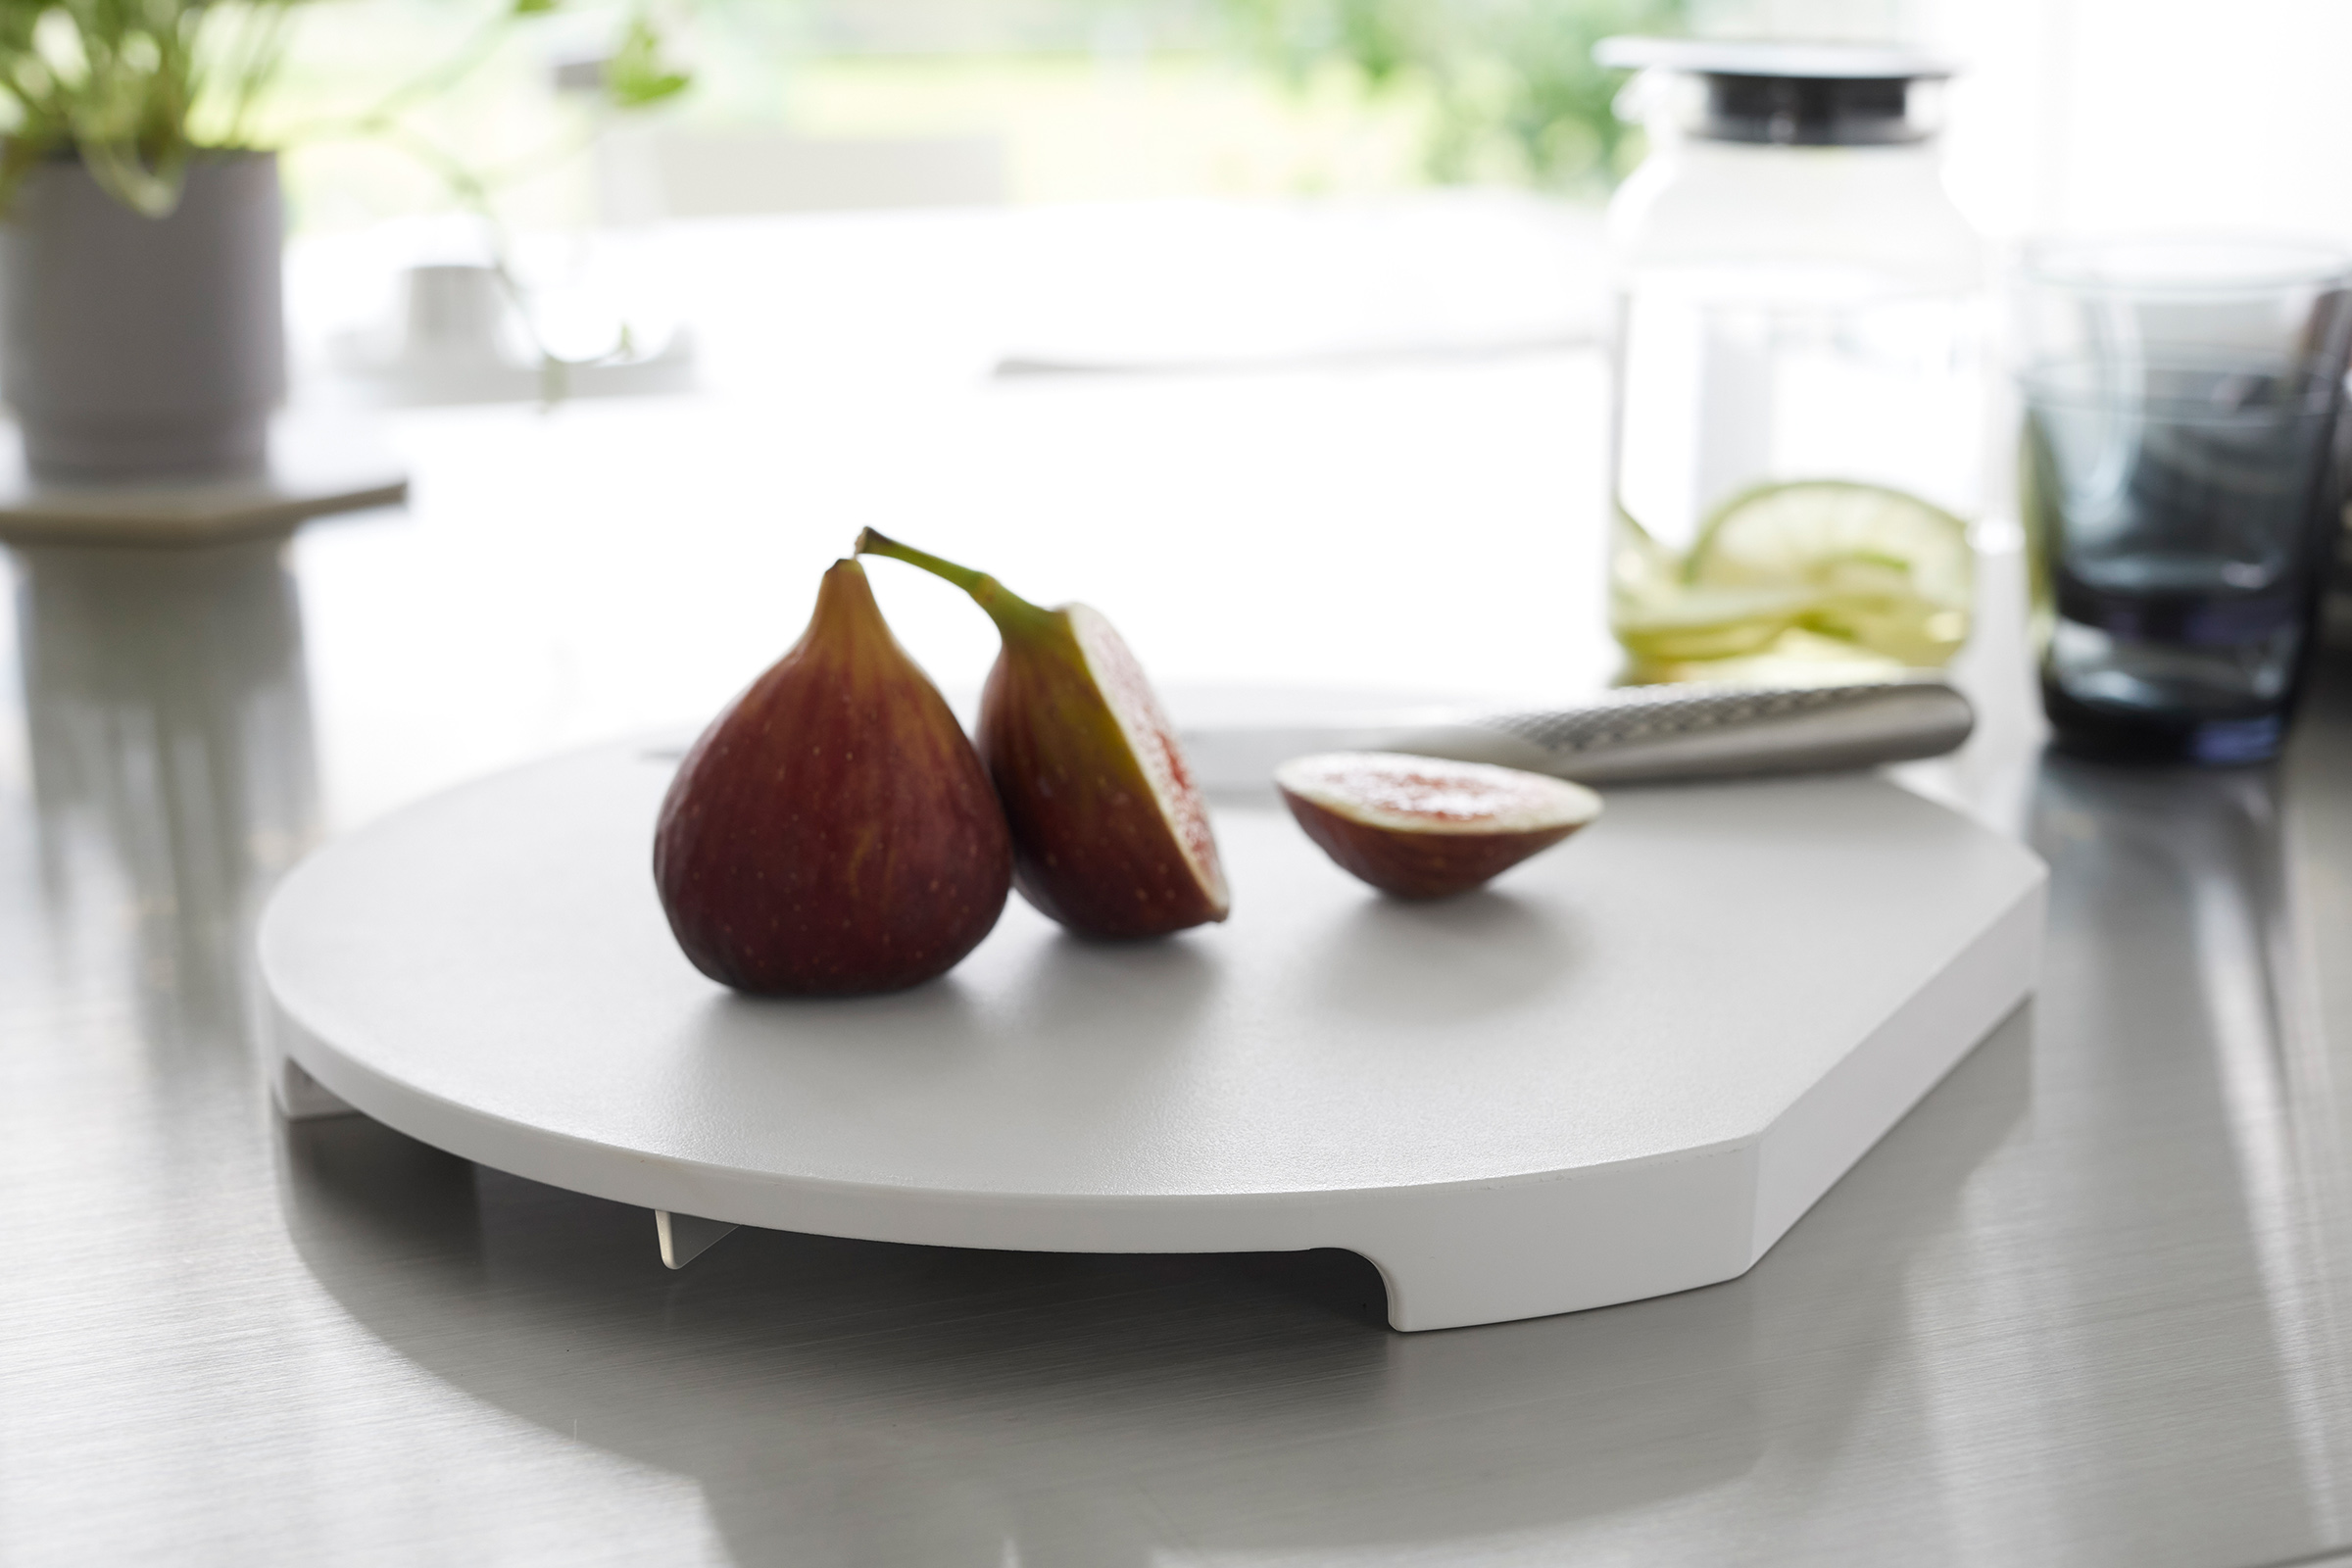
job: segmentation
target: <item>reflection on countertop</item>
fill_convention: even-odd
[[[2021,1013],[1874,1160],[1896,1201],[1846,1205],[1832,1236],[1791,1241],[1745,1280],[1651,1304],[1491,1328],[1400,1337],[1384,1330],[1378,1276],[1349,1253],[1118,1257],[990,1253],[746,1231],[682,1276],[651,1259],[642,1213],[471,1167],[358,1117],[287,1127],[280,1190],[301,1260],[355,1318],[416,1365],[506,1411],[698,1481],[735,1562],[1151,1564],[1175,1541],[1218,1561],[1348,1561],[1410,1545],[1672,1544],[1653,1524],[1689,1498],[1734,1487],[1788,1441],[1833,1453],[1904,1328],[1909,1260],[1948,1236],[1965,1183],[2024,1114],[2033,1028]]]
[[[47,930],[65,970],[123,959],[153,1039],[244,1034],[251,1005],[250,936],[268,886],[316,841],[318,802],[298,598],[281,539],[190,548],[20,546],[17,620]]]

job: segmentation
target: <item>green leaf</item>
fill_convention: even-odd
[[[1301,88],[1334,68],[1351,74],[1364,92],[1417,98],[1426,106],[1424,157],[1431,175],[1449,182],[1506,174],[1531,183],[1566,188],[1606,185],[1630,165],[1640,134],[1612,113],[1620,77],[1592,62],[1592,44],[1609,33],[1680,31],[1696,0],[1218,0],[1238,38]]]
[[[693,84],[691,74],[664,59],[662,39],[651,19],[642,12],[631,19],[614,53],[605,69],[606,91],[616,108],[637,109],[676,96]]]

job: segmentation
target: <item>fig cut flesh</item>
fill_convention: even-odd
[[[1405,899],[1440,898],[1467,891],[1568,837],[1599,815],[1602,801],[1592,790],[1564,780],[1500,766],[1386,753],[1333,753],[1294,759],[1278,767],[1274,781],[1301,829],[1341,866],[1381,891]]]

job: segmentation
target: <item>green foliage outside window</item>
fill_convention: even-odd
[[[1371,92],[1420,94],[1433,109],[1426,157],[1431,177],[1446,181],[1503,177],[1563,189],[1590,188],[1614,182],[1639,152],[1634,128],[1618,122],[1611,108],[1622,75],[1593,65],[1591,51],[1599,38],[1621,33],[1675,33],[1683,29],[1688,0],[1223,0],[1248,45],[1300,82],[1333,66],[1353,74]]]

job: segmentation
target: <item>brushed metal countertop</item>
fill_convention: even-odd
[[[422,483],[418,516],[345,523],[281,556],[265,544],[155,557],[36,549],[16,558],[24,747],[0,737],[0,1562],[1129,1565],[1654,1563],[2257,1565],[2352,1545],[2352,1145],[2344,1123],[2352,973],[2352,664],[2330,663],[2287,762],[2270,770],[2132,773],[2037,760],[2021,715],[1997,710],[1963,788],[2014,821],[2054,868],[2048,963],[2039,998],[1968,1059],[1744,1279],[1668,1298],[1558,1318],[1405,1337],[1382,1327],[1378,1278],[1352,1255],[1039,1257],[741,1232],[681,1274],[661,1268],[646,1214],[469,1166],[356,1117],[288,1126],[266,1107],[253,1041],[246,935],[261,890],[320,829],[480,764],[521,652],[462,681],[436,644],[489,633],[475,601],[530,604],[530,552],[484,549],[496,592],[426,566],[453,527]],[[390,583],[400,611],[365,612],[359,578]],[[680,676],[683,711],[710,695]]]

